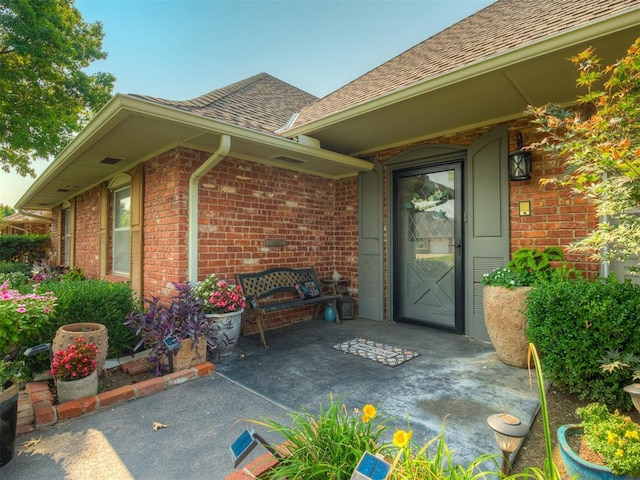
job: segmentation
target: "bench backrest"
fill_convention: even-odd
[[[320,286],[314,268],[295,269],[287,268],[274,268],[260,272],[241,274],[237,274],[238,283],[242,286],[244,293],[247,297],[251,297],[257,300],[265,298],[281,292],[296,292],[295,284],[303,283],[309,281],[315,281],[316,285]]]

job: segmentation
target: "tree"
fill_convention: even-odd
[[[15,210],[10,206],[0,203],[0,221],[1,221],[3,217],[7,217],[15,213]]]
[[[591,47],[571,59],[579,73],[576,83],[580,87],[586,87],[588,93],[579,97],[577,108],[562,108],[552,104],[537,108],[530,107],[528,111],[546,138],[532,146],[554,155],[560,155],[565,161],[566,171],[560,179],[543,179],[542,184],[555,183],[570,188],[594,205],[601,220],[596,228],[585,238],[575,242],[572,246],[576,251],[591,252],[594,259],[621,260],[640,255],[640,37],[627,51],[625,57],[611,65],[604,67]]]
[[[88,74],[83,71],[92,61],[107,58],[102,49],[103,32],[101,23],[83,23],[81,14],[73,5],[73,0],[0,0],[0,167],[7,172],[13,169],[21,175],[35,175],[30,162],[35,158],[47,158],[57,153],[88,120],[95,113],[109,100],[115,79],[113,75],[105,73]]]

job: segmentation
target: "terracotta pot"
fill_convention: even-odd
[[[483,304],[485,324],[493,346],[501,361],[510,365],[522,368],[527,368],[528,340],[525,333],[526,323],[526,318],[523,312],[527,295],[532,287],[516,287],[511,289],[497,286],[483,286]]]
[[[18,384],[14,383],[0,392],[0,468],[8,463],[13,457],[15,448],[15,444],[17,423],[18,395]]]
[[[107,357],[108,343],[108,333],[105,325],[97,323],[74,323],[61,326],[57,331],[52,344],[52,349],[54,353],[60,350],[64,350],[74,343],[76,338],[83,337],[87,343],[94,343],[98,349],[98,354],[96,359],[98,374],[102,371]]]
[[[68,401],[96,395],[98,390],[98,373],[94,370],[89,376],[74,380],[56,380],[56,386],[58,401],[60,403]]]
[[[583,434],[583,430],[581,426],[577,425],[564,425],[558,428],[558,442],[560,447],[561,457],[568,474],[573,477],[577,475],[580,480],[627,480],[636,479],[638,478],[627,475],[616,475],[607,467],[589,462],[580,457],[568,444],[568,438],[573,435]]]

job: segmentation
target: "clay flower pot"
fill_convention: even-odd
[[[508,288],[500,286],[491,286],[485,285],[483,289],[483,304],[485,324],[492,344],[501,361],[510,365],[522,368],[527,368],[528,340],[525,332],[526,324],[526,318],[524,314],[525,302],[531,287],[520,287]]]
[[[57,331],[52,344],[52,350],[54,353],[60,350],[65,350],[71,345],[75,343],[76,338],[81,337],[88,343],[94,343],[98,349],[97,362],[97,370],[99,374],[102,370],[107,357],[108,343],[108,333],[105,325],[97,323],[74,323],[61,326]]]

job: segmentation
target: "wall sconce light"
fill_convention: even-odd
[[[513,181],[525,180],[531,178],[531,152],[523,150],[523,141],[520,131],[517,135],[517,144],[518,150],[509,154],[508,159],[509,178]]]
[[[509,459],[511,454],[519,447],[523,440],[529,433],[529,426],[521,421],[515,416],[505,413],[490,415],[487,420],[490,427],[494,430],[496,441],[503,454],[503,460],[502,471],[505,476],[509,475],[510,463]]]

